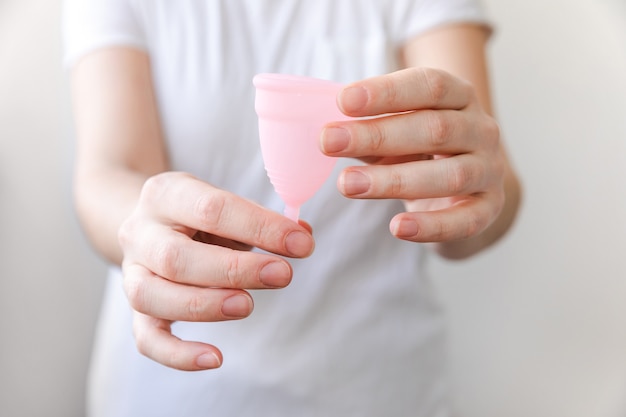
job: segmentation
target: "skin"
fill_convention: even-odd
[[[471,25],[455,25],[429,32],[409,42],[404,51],[406,70],[358,82],[346,87],[337,99],[343,112],[351,116],[374,116],[389,113],[403,113],[391,117],[361,122],[338,123],[327,126],[322,135],[321,148],[327,155],[361,158],[371,166],[347,168],[338,179],[338,189],[348,198],[398,198],[404,200],[407,212],[398,214],[390,223],[390,232],[399,239],[428,243],[442,256],[449,259],[467,258],[494,243],[510,228],[520,204],[520,183],[508,159],[492,109],[485,52],[488,34],[482,27]]]
[[[240,319],[252,313],[253,301],[246,289],[278,289],[289,285],[293,272],[287,258],[305,258],[313,252],[315,243],[308,223],[296,224],[281,215],[188,175],[170,170],[151,81],[149,59],[144,53],[128,48],[114,47],[91,52],[72,69],[72,88],[77,134],[77,161],[75,169],[75,198],[77,212],[85,231],[95,248],[108,260],[123,267],[125,292],[135,313],[133,327],[138,351],[155,361],[180,370],[200,370],[220,367],[223,357],[217,346],[179,339],[170,332],[174,320],[207,322]],[[484,249],[504,234],[512,222],[519,203],[519,184],[506,156],[491,109],[484,49],[487,33],[475,25],[456,25],[439,28],[408,43],[404,51],[406,70],[358,82],[346,87],[338,96],[338,105],[350,116],[389,115],[378,119],[329,124],[320,137],[320,147],[327,155],[360,158],[370,164],[346,169],[339,177],[338,188],[348,198],[403,199],[407,211],[392,218],[389,231],[399,239],[428,243],[440,255],[452,259],[465,258]],[[267,253],[249,252],[250,247],[263,248]]]

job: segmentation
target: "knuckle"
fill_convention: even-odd
[[[167,366],[179,369],[184,365],[184,355],[176,350],[167,350],[163,351],[155,348],[155,340],[152,333],[145,328],[145,323],[140,323],[136,320],[135,320],[132,328],[136,349],[140,354]]]
[[[499,146],[501,132],[500,131],[500,127],[496,120],[492,117],[486,117],[482,125],[483,132],[483,136],[487,143],[493,146]]]
[[[117,238],[121,248],[125,248],[129,246],[132,239],[135,234],[134,231],[135,227],[133,221],[129,218],[122,223],[117,232]]]
[[[133,333],[136,347],[138,352],[144,356],[149,357],[151,350],[150,348],[151,344],[148,337],[146,336],[146,332],[140,328],[141,327],[135,323],[133,326]]]
[[[460,92],[465,94],[464,95],[467,99],[468,103],[471,102],[478,102],[478,97],[474,85],[470,82],[464,79],[457,78],[458,86]]]
[[[206,315],[207,305],[206,299],[199,294],[197,294],[192,296],[186,301],[185,305],[186,321],[190,321],[194,322],[203,321]]]
[[[388,191],[391,196],[395,196],[399,197],[403,196],[407,193],[408,189],[407,184],[404,177],[401,172],[394,170],[390,173],[390,177],[388,187]]]
[[[497,218],[505,207],[507,198],[506,193],[504,187],[504,182],[502,179],[492,190],[488,191],[487,197],[492,199],[491,210],[491,215],[493,219]]]
[[[146,312],[146,284],[144,280],[138,277],[133,274],[125,274],[123,283],[125,292],[130,305],[135,311],[142,312]]]
[[[447,223],[442,217],[435,216],[432,221],[432,234],[430,240],[434,242],[440,242],[444,241],[449,240],[450,233],[450,229]]]
[[[481,191],[489,187],[493,181],[490,172],[492,169],[492,161],[474,161],[474,163],[467,166],[466,171],[468,171],[466,184],[460,192],[471,193]]]
[[[448,92],[448,87],[446,79],[441,71],[430,68],[421,68],[421,75],[427,88],[427,93],[431,104],[435,106],[443,101]]]
[[[381,86],[380,86],[382,94],[383,101],[385,105],[392,105],[397,102],[399,92],[395,80],[389,77],[382,77],[381,80]]]
[[[237,253],[231,252],[227,259],[226,266],[225,276],[227,284],[229,288],[243,288],[243,275],[241,272],[241,266],[240,259]]]
[[[366,133],[368,140],[367,151],[373,155],[378,155],[383,146],[384,142],[385,135],[385,131],[382,125],[375,121],[371,121],[366,124]]]
[[[431,110],[426,112],[427,118],[427,123],[429,134],[429,139],[433,148],[437,149],[443,146],[449,141],[453,127],[449,120],[440,112]]]
[[[172,239],[165,239],[146,249],[148,252],[148,258],[154,263],[155,272],[164,277],[170,279],[174,279],[179,275],[184,273],[184,257],[185,255],[181,246]]]
[[[216,230],[220,224],[225,212],[226,198],[224,193],[217,190],[214,192],[204,194],[198,197],[193,205],[193,215],[201,221],[210,230]]]
[[[496,201],[494,205],[494,209],[493,218],[496,218],[502,211],[503,210],[506,203],[506,198],[505,194],[503,190],[500,190],[500,192],[498,192],[496,197]]]
[[[466,218],[465,226],[463,234],[460,238],[469,238],[474,236],[480,233],[484,229],[485,225],[485,221],[483,217],[479,213],[475,212],[469,212]]]
[[[474,171],[468,164],[457,161],[457,158],[447,158],[447,187],[449,192],[453,195],[461,195],[467,190],[475,175]]]
[[[166,189],[170,181],[170,175],[165,173],[161,173],[150,177],[144,182],[140,196],[140,201],[158,201],[163,193],[165,188]]]
[[[493,177],[497,183],[501,186],[503,186],[504,178],[506,169],[505,164],[505,162],[501,159],[503,158],[494,158],[494,161],[492,162],[493,166],[493,171],[495,174]]]
[[[254,222],[253,226],[251,227],[252,231],[252,237],[254,242],[258,244],[264,244],[267,240],[267,235],[268,231],[272,229],[272,224],[271,219],[264,215],[260,215]]]
[[[172,367],[175,369],[186,369],[187,358],[184,352],[180,352],[175,349],[167,353],[165,361],[163,363],[169,365],[167,366]]]

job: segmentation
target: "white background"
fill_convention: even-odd
[[[616,417],[626,415],[626,221],[626,6],[619,0],[489,0],[485,1],[497,26],[491,46],[494,93],[502,128],[525,185],[524,207],[514,230],[496,247],[468,262],[454,263],[435,262],[433,266],[450,321],[450,368],[457,414],[461,417]],[[0,0],[0,415],[10,417],[32,416],[69,417],[83,415],[84,380],[104,272],[103,263],[88,249],[72,214],[70,188],[72,149],[67,80],[60,67],[59,0]]]

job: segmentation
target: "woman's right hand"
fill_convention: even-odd
[[[162,130],[153,83],[150,56],[136,48],[118,46],[95,50],[81,58],[72,68],[72,93],[77,136],[77,161],[74,175],[76,207],[83,229],[96,250],[108,260],[121,265],[124,273],[124,288],[135,314],[133,327],[139,351],[156,361],[176,369],[197,370],[219,367],[222,360],[221,352],[212,345],[178,339],[171,332],[172,321],[208,322],[244,318],[252,312],[253,300],[246,289],[281,288],[289,284],[293,271],[284,257],[306,257],[313,251],[314,241],[307,225],[293,222],[279,214],[205,183],[187,174],[170,172],[168,149]],[[269,253],[249,252],[253,245]]]
[[[292,279],[292,268],[286,260],[277,255],[298,258],[309,256],[314,249],[314,241],[307,224],[297,224],[283,216],[183,173],[168,172],[151,177],[146,182],[135,210],[119,229],[119,239],[123,252],[124,289],[134,312],[133,328],[138,350],[146,356],[164,365],[181,370],[200,370],[220,367],[223,356],[215,346],[199,342],[181,340],[171,333],[171,325],[174,321],[207,322],[241,319],[249,315],[253,308],[253,299],[246,289],[273,289],[286,287]],[[271,253],[250,252],[250,247],[257,247]]]

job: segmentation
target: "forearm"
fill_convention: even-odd
[[[134,49],[121,47],[103,49],[92,53],[80,60],[72,71],[72,91],[76,129],[77,150],[74,177],[74,192],[76,211],[85,232],[97,251],[109,261],[119,264],[122,258],[117,236],[120,225],[132,212],[137,203],[143,184],[148,177],[167,170],[169,166],[152,85],[149,59],[146,54]]]

